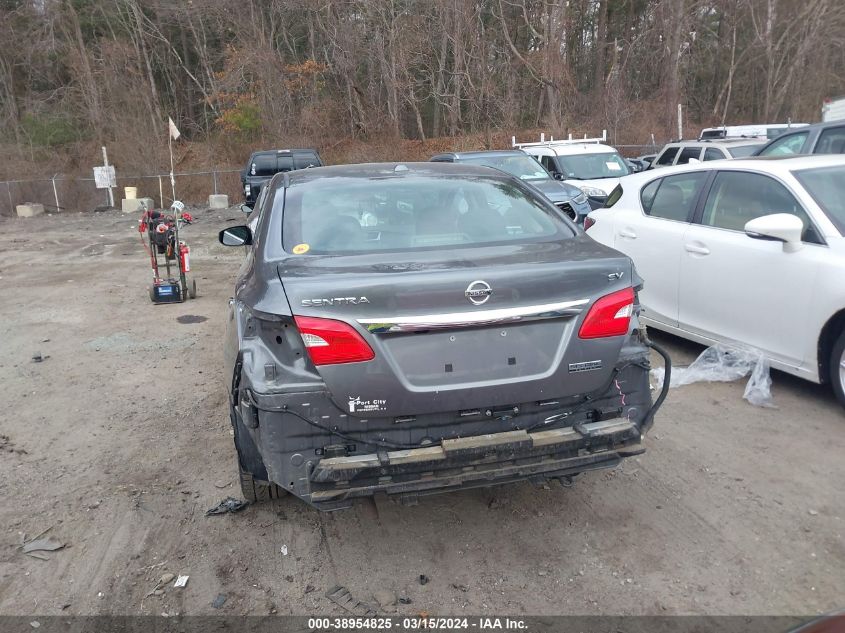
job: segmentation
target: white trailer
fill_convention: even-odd
[[[822,110],[822,122],[845,120],[845,97],[837,97],[839,98],[828,99],[823,103]]]

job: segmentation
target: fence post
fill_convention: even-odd
[[[59,198],[57,192],[56,184],[55,179],[58,174],[54,174],[51,180],[53,189],[56,206],[56,213],[58,213],[62,210],[59,202]]]
[[[211,173],[213,174],[214,188],[214,194],[216,195],[218,194],[218,190],[217,171],[215,170]]]
[[[163,189],[161,175],[159,175],[158,178],[159,187],[160,199],[160,208],[164,209],[163,194]]]

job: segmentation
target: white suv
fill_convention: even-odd
[[[765,139],[746,139],[707,141],[682,141],[666,144],[651,165],[651,169],[668,166],[688,164],[692,160],[701,162],[715,160],[749,157],[767,142]]]
[[[595,209],[603,207],[607,197],[618,183],[620,177],[628,175],[631,171],[626,162],[613,147],[603,144],[606,139],[606,131],[600,138],[588,139],[575,139],[561,140],[545,140],[545,135],[541,135],[541,142],[519,143],[513,137],[512,145],[531,155],[557,179],[578,187],[588,196],[591,208]]]

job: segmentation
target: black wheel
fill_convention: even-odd
[[[155,293],[154,286],[150,285],[148,289],[149,291],[149,295],[152,302],[155,302],[156,296],[155,298]]]
[[[188,285],[188,295],[191,299],[195,299],[197,295],[197,288],[195,279],[192,278]]]
[[[845,331],[843,331],[838,338],[833,346],[829,362],[829,375],[833,390],[840,404],[845,408]]]
[[[263,502],[284,497],[288,492],[275,484],[256,480],[251,473],[240,470],[240,471],[240,482],[242,493],[245,499],[251,502]]]

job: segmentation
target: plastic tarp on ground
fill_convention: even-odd
[[[701,382],[731,382],[750,375],[743,397],[752,405],[764,407],[774,407],[771,394],[771,383],[769,363],[765,356],[758,350],[747,348],[731,348],[719,345],[706,348],[688,367],[673,367],[670,382],[670,388]],[[664,368],[654,368],[651,373],[658,389],[663,385]]]

